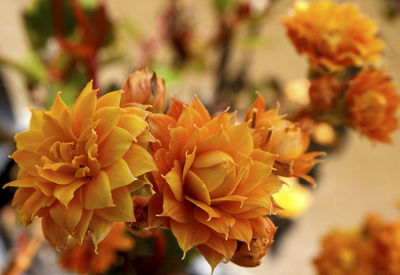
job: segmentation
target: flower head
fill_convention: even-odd
[[[395,275],[400,274],[400,221],[388,222],[383,221],[380,216],[374,215],[370,215],[367,220],[364,226],[364,230],[367,234],[370,239],[375,252],[375,257],[376,269],[379,270],[379,274]]]
[[[286,177],[294,176],[303,178],[314,184],[313,178],[307,175],[314,165],[320,161],[316,158],[324,153],[320,152],[312,152],[306,153],[309,143],[309,134],[305,131],[297,124],[288,120],[283,119],[283,116],[279,115],[279,106],[275,109],[265,111],[265,102],[260,93],[257,98],[247,113],[246,120],[250,122],[253,129],[252,134],[254,142],[254,147],[273,154],[277,155],[274,165],[277,174]]]
[[[287,30],[287,33],[299,53],[307,55],[312,63],[319,66],[323,66],[334,71],[350,66],[362,66],[366,64],[376,63],[383,48],[383,42],[376,36],[377,32],[377,28],[376,24],[366,17],[361,15],[357,7],[351,4],[338,4],[334,2],[326,0],[312,2],[298,1],[295,6],[293,14],[285,17],[283,22]]]
[[[322,251],[318,257],[314,259],[314,263],[318,272],[317,273],[321,275],[346,275],[350,274],[355,275],[376,275],[374,267],[374,252],[370,243],[365,240],[358,232],[334,231],[323,238],[322,245]]]
[[[151,73],[146,69],[133,72],[128,78],[123,85],[123,89],[124,93],[122,94],[121,101],[122,106],[138,104],[150,104],[153,108],[152,112],[160,113],[164,112],[166,104],[166,89],[164,80],[156,75],[155,73]]]
[[[97,91],[93,89],[90,82],[81,93],[72,108],[67,107],[58,94],[50,110],[33,110],[29,130],[15,136],[17,148],[12,157],[20,167],[17,180],[4,185],[18,187],[12,203],[19,211],[19,218],[27,227],[35,216],[42,217],[42,228],[45,236],[53,246],[60,248],[65,247],[69,235],[81,243],[89,230],[95,246],[102,241],[110,230],[113,222],[134,221],[133,205],[130,193],[135,187],[137,178],[150,171],[154,170],[155,166],[151,156],[145,148],[152,137],[148,130],[148,125],[145,120],[147,113],[144,109],[136,107],[120,108],[121,91],[111,92],[97,99]]]
[[[400,98],[396,92],[396,87],[392,80],[381,70],[372,68],[367,68],[355,77],[346,95],[345,101],[347,110],[349,123],[360,132],[366,135],[373,140],[385,142],[390,142],[389,134],[398,128],[398,122],[396,116],[396,112],[400,103]]]
[[[247,122],[234,126],[232,118],[226,111],[212,118],[197,97],[188,106],[174,99],[166,115],[162,114],[150,114],[149,121],[151,132],[160,141],[151,145],[153,155],[158,168],[158,172],[153,172],[153,178],[155,193],[149,201],[149,226],[163,226],[171,229],[184,253],[194,246],[202,253],[213,268],[224,258],[229,261],[235,253],[239,241],[251,248],[251,240],[258,238],[270,243],[275,228],[265,216],[275,212],[276,206],[271,197],[281,186],[281,182],[271,173],[276,155],[254,148],[253,139]]]
[[[65,269],[83,274],[101,274],[107,271],[116,260],[116,255],[117,251],[128,251],[132,249],[134,245],[134,239],[124,234],[126,226],[122,223],[114,223],[110,231],[103,241],[99,243],[97,250],[97,254],[95,253],[93,244],[87,240],[80,245],[76,240],[72,240],[61,254],[60,263]]]

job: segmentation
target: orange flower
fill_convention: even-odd
[[[375,254],[370,243],[363,239],[358,232],[351,232],[335,231],[324,237],[322,244],[322,251],[318,257],[314,259],[314,263],[317,269],[317,274],[322,275],[375,275],[374,258]]]
[[[335,79],[329,76],[326,76],[312,80],[309,90],[310,100],[312,105],[315,110],[322,110],[331,109],[337,106],[338,101],[341,87],[340,83]]]
[[[254,141],[254,147],[259,148],[266,152],[278,155],[274,165],[277,174],[286,177],[294,176],[302,178],[314,184],[313,178],[307,175],[314,165],[321,161],[315,158],[325,153],[321,152],[315,152],[305,153],[309,144],[309,134],[301,129],[298,125],[290,121],[283,119],[283,116],[278,115],[279,109],[279,105],[276,109],[265,111],[265,102],[260,93],[257,98],[247,113],[246,120],[251,121],[251,125],[254,130],[252,134]]]
[[[128,78],[123,85],[123,89],[124,93],[122,94],[121,101],[121,106],[133,105],[136,103],[144,104],[147,105],[148,104],[153,106],[153,112],[159,113],[163,113],[165,109],[166,103],[166,90],[165,83],[163,79],[158,77],[155,73],[151,73],[146,69],[138,70],[131,74]]]
[[[283,22],[287,30],[287,33],[299,53],[307,55],[312,63],[319,66],[323,66],[330,70],[339,70],[349,66],[360,66],[376,63],[383,48],[383,42],[376,36],[377,32],[377,28],[376,24],[366,17],[361,15],[357,7],[351,4],[338,4],[334,2],[326,0],[312,2],[298,1],[295,6],[293,14],[284,18]]]
[[[271,197],[281,186],[281,182],[271,173],[275,156],[270,153],[254,148],[248,122],[233,126],[231,117],[226,111],[212,118],[208,112],[196,97],[188,107],[175,99],[166,115],[162,114],[150,114],[149,119],[150,129],[159,142],[152,144],[153,154],[159,171],[153,173],[155,193],[149,201],[149,224],[154,227],[159,226],[170,228],[185,254],[190,248],[195,247],[202,253],[213,268],[224,258],[229,261],[235,253],[238,241],[243,242],[250,248],[252,239],[257,238],[270,242],[275,228],[265,216],[275,212],[276,206]]]
[[[375,261],[377,270],[379,270],[379,274],[392,275],[396,275],[400,274],[400,221],[390,222],[385,222],[381,220],[379,216],[375,216],[371,215],[367,220],[364,230],[367,232],[375,251]]]
[[[54,247],[61,248],[65,246],[69,235],[81,242],[89,230],[95,246],[102,241],[110,230],[113,222],[134,221],[133,205],[130,193],[140,181],[136,181],[137,177],[156,168],[150,155],[145,148],[152,137],[148,130],[148,125],[145,120],[147,112],[137,107],[120,108],[121,91],[109,93],[98,99],[96,90],[92,90],[92,83],[89,83],[81,93],[72,108],[67,107],[58,94],[50,111],[33,110],[29,130],[15,136],[17,151],[11,156],[20,167],[18,179],[5,185],[18,187],[12,203],[19,211],[19,218],[27,227],[35,216],[42,217],[42,228],[45,236]]]
[[[76,240],[73,240],[61,254],[60,263],[65,269],[83,274],[100,274],[105,272],[115,263],[117,251],[128,251],[132,249],[134,245],[134,239],[125,235],[125,227],[123,223],[114,223],[110,231],[103,241],[99,243],[97,250],[98,250],[98,254],[95,253],[93,244],[86,239],[81,246]]]
[[[345,101],[348,114],[349,123],[360,132],[366,135],[373,140],[385,142],[391,142],[389,134],[398,128],[398,122],[395,114],[400,102],[400,98],[396,93],[396,86],[388,76],[382,71],[378,69],[370,68],[363,71],[355,77],[346,95]]]

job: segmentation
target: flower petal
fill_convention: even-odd
[[[236,250],[237,245],[237,241],[235,240],[226,240],[214,234],[212,234],[208,240],[206,245],[221,254],[225,256],[226,260],[229,261],[232,257]]]
[[[132,175],[131,169],[130,171],[128,164],[122,159],[120,159],[112,165],[105,170],[108,176],[110,182],[110,186],[111,190],[124,186],[128,185],[137,179]]]
[[[141,134],[148,126],[148,125],[145,120],[138,116],[133,114],[123,114],[125,115],[121,115],[120,120],[119,118],[118,126],[126,130],[135,138]]]
[[[99,155],[98,159],[102,167],[107,167],[113,164],[118,160],[122,158],[127,152],[131,146],[133,139],[132,135],[126,130],[119,127],[115,127],[104,141],[104,142],[100,144],[99,149]]]
[[[78,199],[73,199],[66,208],[62,203],[56,202],[49,208],[49,213],[54,222],[58,224],[61,227],[65,229],[70,233],[72,233],[75,227],[79,222],[81,218],[82,214],[82,206]]]
[[[161,217],[165,216],[175,220],[182,223],[189,222],[191,219],[192,214],[190,205],[185,201],[180,202],[176,200],[172,192],[168,187],[164,188],[163,201],[163,213],[156,215]]]
[[[45,237],[56,249],[60,249],[65,247],[68,239],[68,232],[58,225],[50,216],[51,215],[47,215],[42,218],[42,230]]]
[[[211,200],[210,195],[207,189],[206,185],[196,174],[189,170],[186,179],[184,187],[185,191],[185,192],[195,199],[201,201],[206,204],[209,205],[211,204]]]
[[[174,166],[164,177],[172,192],[177,201],[181,201],[180,202],[184,200],[183,194],[183,190],[182,173],[180,165],[177,161],[174,161]]]
[[[99,122],[98,123],[94,131],[98,134],[97,144],[99,144],[104,141],[104,140],[111,132],[117,124],[119,120],[120,116],[120,111],[118,107],[104,107],[106,108],[102,108],[95,112],[94,116],[94,120]]]
[[[229,232],[229,239],[233,239],[241,241],[246,243],[247,244],[249,249],[250,249],[250,243],[253,237],[252,227],[251,226],[248,220],[244,219],[236,219],[236,221],[233,227],[232,226]]]
[[[97,98],[97,91],[92,89],[92,82],[89,82],[80,94],[71,109],[72,124],[72,128],[75,136],[79,137],[81,131],[83,127],[82,126],[87,124],[90,121],[92,121],[95,110]]]
[[[206,245],[200,245],[196,246],[197,250],[202,254],[210,265],[211,267],[211,274],[212,274],[217,265],[222,261],[224,256]]]
[[[66,185],[56,185],[55,190],[54,188],[53,196],[64,205],[67,206],[74,196],[75,191],[88,181],[82,179],[78,179]]]
[[[185,195],[185,199],[192,203],[196,206],[200,208],[205,211],[208,215],[208,220],[210,220],[213,218],[219,218],[221,215],[217,210],[202,202],[194,199],[190,197],[187,195]]]
[[[194,245],[195,246],[206,243],[210,237],[211,233],[209,229],[205,226],[200,223],[196,222],[186,223],[180,223],[170,219],[170,224],[171,230],[177,240],[179,245],[184,253],[182,259],[185,257],[187,251],[191,249]]]
[[[88,229],[89,224],[92,218],[94,212],[93,210],[89,210],[83,209],[83,210],[80,221],[79,222],[75,227],[72,236],[79,241],[80,244],[82,244],[84,237],[85,236]]]
[[[134,177],[137,177],[151,171],[153,171],[157,169],[153,159],[149,152],[139,145],[133,144],[132,145],[123,157],[123,158],[127,163]]]
[[[121,90],[117,90],[119,91],[110,92],[102,96],[97,100],[96,105],[96,110],[99,110],[100,108],[113,106],[117,107],[120,105],[121,95],[122,91]]]
[[[83,200],[83,204],[84,208],[89,209],[96,209],[114,206],[110,187],[110,183],[107,175],[104,171],[100,171],[98,175],[87,183],[84,187]]]
[[[206,152],[197,155],[193,165],[194,168],[201,168],[213,166],[221,163],[229,161],[229,162],[234,163],[234,161],[231,156],[224,152],[219,150],[213,150],[211,151]]]
[[[107,220],[115,222],[134,222],[135,220],[133,209],[133,204],[131,196],[129,191],[127,187],[122,187],[112,191],[112,195],[115,206],[97,210],[96,209],[95,214]]]
[[[91,230],[92,234],[91,234],[93,242],[95,246],[95,253],[97,253],[97,248],[99,243],[104,240],[105,237],[107,236],[111,229],[113,222],[111,222],[100,217],[95,215],[94,214],[90,222],[89,229]]]

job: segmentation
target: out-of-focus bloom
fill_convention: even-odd
[[[265,152],[276,154],[277,158],[274,163],[275,171],[278,175],[289,177],[293,176],[300,177],[314,184],[313,178],[307,175],[314,165],[320,161],[317,157],[323,155],[323,152],[313,152],[305,153],[309,144],[309,133],[302,130],[299,125],[288,120],[283,119],[283,116],[278,114],[279,110],[279,106],[274,109],[265,111],[265,102],[260,93],[257,98],[247,113],[246,120],[250,122],[252,128],[254,128],[252,134],[254,142],[254,147],[261,149]]]
[[[312,63],[319,66],[323,66],[331,70],[338,70],[350,66],[360,66],[376,63],[383,48],[383,42],[376,36],[377,32],[377,27],[375,23],[368,18],[360,14],[359,10],[355,5],[349,4],[338,4],[331,1],[323,0],[314,2],[298,1],[294,8],[294,13],[284,18],[283,22],[287,30],[287,33],[299,53],[307,55]]]
[[[345,101],[348,115],[349,124],[362,133],[366,135],[373,140],[385,142],[391,142],[389,135],[398,128],[398,122],[396,116],[396,111],[400,103],[400,98],[396,92],[396,87],[392,80],[380,69],[369,68],[357,75],[353,81],[346,95]]]
[[[133,106],[138,103],[141,104],[154,106],[153,107],[152,111],[158,113],[163,113],[165,109],[166,105],[166,89],[164,79],[160,78],[155,73],[151,73],[146,69],[136,71],[130,75],[123,85],[123,90],[124,92],[121,97],[121,106]]]
[[[12,203],[19,211],[19,218],[27,227],[35,216],[42,217],[42,228],[45,236],[54,247],[59,248],[64,247],[70,235],[81,243],[88,230],[95,245],[102,241],[110,230],[113,222],[134,221],[133,205],[130,193],[136,186],[137,178],[156,168],[151,155],[146,150],[149,140],[154,140],[148,130],[148,125],[145,120],[147,113],[144,109],[136,107],[120,108],[121,91],[109,93],[98,99],[96,90],[92,90],[92,83],[89,83],[81,93],[72,108],[67,107],[58,94],[50,110],[33,110],[29,130],[15,136],[17,148],[12,157],[20,167],[17,179],[5,185],[18,187]]]
[[[307,188],[298,183],[297,178],[288,178],[284,180],[287,184],[283,186],[279,192],[273,195],[274,198],[277,203],[282,209],[278,210],[278,215],[282,217],[291,218],[295,218],[303,214],[310,206],[312,202],[312,196],[311,191]]]
[[[71,240],[66,249],[61,253],[60,264],[67,270],[77,272],[81,274],[101,274],[107,271],[116,261],[116,253],[119,251],[128,251],[132,249],[134,245],[134,239],[125,235],[125,225],[122,223],[114,223],[110,231],[103,241],[100,242],[97,249],[98,253],[96,254],[92,242],[85,240],[81,245],[75,240]]]
[[[353,232],[335,231],[325,236],[322,242],[322,251],[318,257],[313,260],[319,275],[376,275],[374,265],[374,252],[370,243],[365,240],[358,232]]]
[[[383,221],[379,215],[375,215],[368,216],[364,226],[363,230],[370,240],[373,246],[375,253],[375,257],[376,269],[380,272],[376,274],[395,275],[400,274],[400,221],[388,222]]]
[[[326,76],[312,80],[309,90],[309,94],[311,103],[313,107],[313,109],[318,110],[322,110],[331,109],[337,106],[339,96],[341,87],[340,83],[336,79],[329,76]]]
[[[335,231],[326,236],[323,240],[321,254],[314,261],[320,275],[339,275],[343,274],[368,275],[384,275],[396,275],[400,274],[400,221],[388,222],[383,221],[379,215],[369,215],[360,231],[349,232]]]
[[[194,246],[202,253],[213,268],[224,258],[229,261],[235,253],[239,240],[251,249],[251,241],[258,238],[269,244],[276,229],[265,215],[274,213],[277,208],[271,196],[280,189],[281,183],[272,172],[275,156],[271,153],[255,148],[248,123],[243,123],[235,126],[231,116],[226,111],[212,118],[196,96],[188,107],[174,98],[167,114],[150,114],[149,121],[151,132],[160,141],[151,145],[153,155],[159,171],[153,173],[154,187],[155,193],[149,201],[149,223],[151,227],[163,226],[171,229],[184,253]]]

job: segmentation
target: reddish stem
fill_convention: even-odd
[[[84,12],[84,11],[78,1],[79,0],[71,0],[71,4],[72,10],[80,28],[81,28],[83,33],[84,41],[88,42],[88,44],[92,44],[93,43],[93,39],[91,30],[89,22]]]

